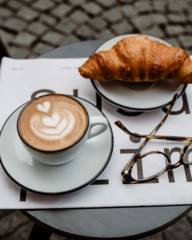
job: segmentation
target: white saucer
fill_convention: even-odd
[[[12,180],[26,189],[37,193],[50,194],[57,194],[70,192],[81,188],[90,183],[98,177],[108,164],[113,150],[113,132],[109,123],[107,130],[101,134],[89,140],[81,150],[78,157],[70,162],[59,166],[51,166],[42,164],[32,159],[32,158],[22,144],[18,136],[16,126],[16,121],[19,114],[24,105],[13,112],[6,121],[2,129],[0,140],[0,149],[1,163],[6,173]],[[77,99],[84,104],[88,111],[89,115],[99,115],[105,117],[97,108],[87,101],[79,98]]]
[[[97,81],[92,80],[92,83],[98,93],[107,100],[118,107],[122,108],[126,110],[141,111],[145,111],[152,110],[164,107],[170,103],[176,93],[180,95],[185,91],[186,85],[176,83],[174,80],[166,83],[159,82],[152,84],[130,84],[124,83],[126,84],[118,83],[101,83]],[[117,42],[123,38],[137,35],[139,34],[129,34],[127,35],[122,35],[111,39],[106,42],[99,47],[95,52],[111,49]],[[151,36],[147,36],[154,40],[161,42],[170,46],[171,45],[161,39]]]

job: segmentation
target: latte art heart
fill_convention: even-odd
[[[47,101],[40,104],[37,104],[37,109],[42,112],[48,112],[50,108],[50,103],[51,102]]]
[[[49,95],[45,95],[35,99],[28,104],[21,113],[18,119],[18,131],[21,138],[26,143],[31,147],[39,150],[51,152],[54,151],[62,150],[71,146],[77,142],[84,136],[86,131],[87,131],[89,122],[87,113],[83,106],[77,101],[71,97],[60,94],[51,94]]]
[[[60,120],[60,115],[58,113],[54,113],[50,116],[45,116],[41,118],[42,122],[45,126],[56,127]]]
[[[42,139],[47,140],[55,140],[63,138],[69,134],[74,128],[75,124],[75,118],[72,113],[67,110],[62,110],[62,111],[59,115],[59,113],[54,113],[50,116],[45,116],[41,117],[37,115],[34,115],[31,119],[31,128],[33,131],[35,135],[36,135]],[[62,116],[61,118],[61,113],[62,113],[63,118]]]

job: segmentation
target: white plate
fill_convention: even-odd
[[[46,194],[57,194],[70,192],[81,188],[95,180],[108,164],[113,150],[113,136],[110,124],[105,132],[89,140],[81,150],[78,157],[70,162],[59,166],[49,166],[38,162],[32,158],[23,146],[18,136],[16,128],[16,120],[23,106],[20,107],[12,113],[3,126],[0,139],[0,149],[1,163],[6,173],[12,180],[26,189],[34,192]],[[81,103],[85,105],[90,115],[98,115],[105,117],[97,108],[87,101],[79,98],[78,99]]]
[[[173,80],[166,83],[159,82],[152,84],[130,84],[124,83],[126,84],[118,83],[102,83],[93,80],[92,83],[96,90],[99,94],[110,102],[118,107],[128,110],[139,111],[144,111],[157,109],[165,106],[170,103],[176,93],[180,95],[185,91],[186,85],[177,83]],[[139,34],[130,34],[128,35],[122,35],[109,40],[100,46],[95,52],[111,49],[117,42],[123,38],[135,36]],[[148,36],[152,39],[163,43],[169,45],[168,43],[156,37]]]

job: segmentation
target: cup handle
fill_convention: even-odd
[[[89,139],[96,136],[100,134],[106,130],[108,126],[108,122],[107,121],[104,117],[98,116],[92,116],[94,117],[90,117],[90,124],[88,138]],[[96,128],[94,127],[97,126]]]
[[[38,97],[44,95],[51,94],[55,94],[55,92],[53,90],[49,89],[40,89],[36,91],[31,94],[31,100],[33,100]]]

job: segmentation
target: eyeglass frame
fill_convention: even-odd
[[[131,137],[135,139],[135,140],[143,138],[145,139],[129,162],[127,163],[121,172],[121,174],[123,178],[123,182],[126,183],[130,184],[141,183],[147,182],[158,178],[168,171],[177,168],[182,165],[188,165],[192,164],[192,163],[186,162],[186,155],[187,151],[192,144],[192,137],[175,136],[155,135],[155,134],[163,125],[168,117],[173,107],[176,102],[178,96],[179,95],[175,94],[167,112],[158,125],[152,130],[150,134],[147,135],[143,134],[134,133],[128,130],[125,126],[121,121],[116,121],[115,123],[117,126]],[[163,155],[165,158],[166,166],[162,170],[157,173],[143,179],[135,179],[132,175],[133,166],[140,160],[144,158],[149,155],[153,155],[151,154],[156,154]],[[185,141],[187,142],[184,146],[180,153],[180,155],[179,159],[176,163],[172,164],[171,165],[171,161],[170,156],[169,156],[165,153],[161,151],[150,151],[141,155],[141,152],[149,140],[153,140],[151,139],[158,139],[172,141],[184,142]]]

